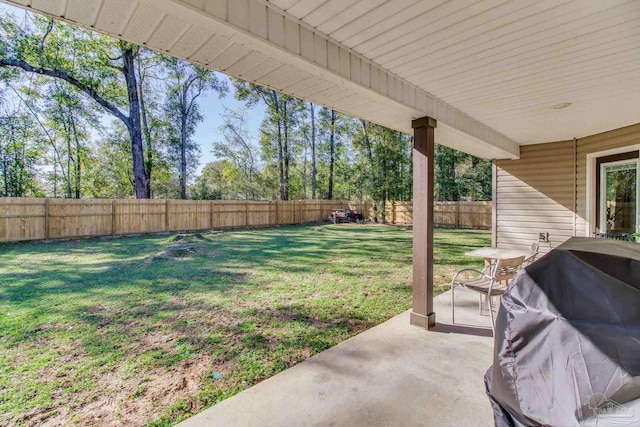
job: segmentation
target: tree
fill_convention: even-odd
[[[456,165],[461,159],[461,153],[451,148],[440,145],[436,145],[435,150],[434,162],[435,192],[435,196],[436,200],[445,201],[459,201],[459,191],[456,173]]]
[[[339,159],[341,149],[343,146],[342,137],[343,139],[346,129],[346,125],[342,115],[331,109],[321,108],[319,115],[320,132],[323,137],[324,141],[325,160],[328,166],[328,176],[326,199],[331,200],[334,198],[335,177],[336,163]]]
[[[226,80],[221,80],[212,72],[150,50],[27,13],[22,21],[8,16],[0,17],[0,131],[1,193],[7,195],[50,194],[69,197],[172,197],[270,199],[305,198],[309,197],[373,199],[383,214],[386,200],[410,200],[412,190],[412,150],[409,136],[249,83],[234,80],[235,96],[249,108],[262,103],[267,108],[257,137],[248,133],[247,110],[226,111],[220,137],[214,139],[214,152],[220,161],[207,165],[200,176],[191,180],[199,159],[200,149],[194,138],[196,128],[204,118],[198,102],[210,90],[221,96],[226,92]],[[436,193],[439,200],[483,200],[491,197],[491,163],[441,146],[436,148]],[[105,133],[104,122],[107,117],[115,118]]]
[[[167,70],[167,99],[165,108],[170,121],[177,124],[177,131],[171,134],[171,140],[178,155],[178,163],[180,198],[187,199],[187,184],[189,169],[194,166],[195,160],[199,147],[193,142],[192,137],[195,132],[197,124],[204,120],[197,103],[198,98],[208,90],[215,90],[221,98],[227,91],[227,86],[225,81],[218,79],[213,71],[173,58],[165,57],[163,61]]]
[[[30,144],[30,141],[39,139],[38,128],[34,123],[30,115],[19,110],[0,115],[0,196],[5,197],[22,197],[42,195],[42,191],[37,181],[37,173],[36,168],[43,152],[39,146]]]
[[[269,162],[276,161],[279,179],[279,200],[289,200],[290,172],[293,160],[294,145],[291,139],[297,116],[302,111],[303,105],[302,101],[266,88],[235,79],[233,83],[236,90],[236,98],[245,101],[249,108],[262,101],[267,107],[267,116],[263,122],[261,130],[261,140],[263,159]]]
[[[141,123],[139,95],[135,61],[139,50],[137,46],[69,25],[31,15],[31,21],[21,26],[6,16],[0,18],[0,67],[13,67],[27,72],[58,79],[67,83],[90,98],[125,125],[130,137],[134,191],[137,198],[149,198],[149,172],[145,167]],[[120,108],[126,108],[129,113],[124,113]]]
[[[246,109],[238,109],[236,110],[226,110],[223,117],[224,123],[220,128],[224,140],[214,142],[213,151],[215,155],[232,163],[238,172],[237,179],[233,186],[237,194],[241,194],[244,199],[251,200],[255,200],[259,198],[261,193],[257,179],[258,169],[258,158],[257,149],[252,141],[247,129]]]
[[[127,198],[133,196],[133,170],[131,166],[132,159],[130,155],[130,142],[128,138],[128,131],[120,122],[114,122],[107,130],[105,137],[97,141],[89,161],[92,167],[88,168],[85,179],[89,184],[87,193],[90,197],[103,198]]]
[[[383,222],[386,200],[411,200],[412,167],[411,162],[411,138],[397,131],[360,120],[353,137],[353,143],[357,156],[356,168],[362,175],[360,182],[364,188],[360,191],[374,201],[374,216],[377,221],[380,215]]]
[[[162,195],[166,197],[174,192],[168,192],[168,163],[165,154],[168,148],[169,132],[172,128],[163,108],[165,88],[162,63],[164,56],[160,54],[147,49],[139,49],[136,59],[137,76],[139,82],[138,86],[142,132],[145,148],[145,169],[149,178],[147,183],[149,196]]]
[[[49,129],[54,135],[54,143],[63,142],[57,150],[59,154],[64,154],[66,161],[60,163],[61,172],[65,178],[66,197],[80,199],[84,188],[82,180],[84,170],[82,165],[86,165],[88,158],[88,150],[89,128],[98,129],[100,126],[93,107],[80,97],[77,91],[73,91],[69,85],[63,84],[59,81],[53,81],[48,87],[48,92],[44,94],[46,123]],[[31,94],[33,99],[37,94]]]
[[[305,123],[301,125],[301,129],[311,153],[311,198],[316,200],[317,196],[317,140],[316,111],[316,106],[311,102],[308,103],[309,108],[308,112],[309,122],[309,127]],[[306,171],[306,149],[305,151],[305,173]],[[306,172],[305,174],[305,183],[306,181]]]
[[[492,194],[492,175],[491,162],[467,154],[448,147],[437,145],[435,149],[435,199],[441,201],[458,201],[463,199],[472,200],[491,200]]]
[[[492,185],[492,165],[491,161],[468,155],[463,154],[464,160],[457,165],[457,174],[459,185],[459,190],[460,198],[471,201],[488,201],[492,199],[492,194],[493,190]]]
[[[228,160],[216,161],[205,165],[200,175],[195,179],[195,183],[192,188],[192,197],[195,199],[211,200],[228,199],[236,199],[238,194],[234,188],[234,183],[237,182],[239,172],[233,163]]]

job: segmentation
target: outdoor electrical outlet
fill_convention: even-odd
[[[547,242],[548,240],[548,233],[541,233],[543,232],[539,233],[539,241],[543,242]]]

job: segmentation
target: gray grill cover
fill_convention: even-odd
[[[617,241],[583,238],[574,238],[528,267],[513,280],[503,298],[497,319],[493,367],[486,373],[485,382],[493,406],[496,426],[640,426],[640,245]]]

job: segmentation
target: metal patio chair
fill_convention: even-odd
[[[531,247],[531,251],[529,255],[525,257],[524,261],[523,262],[523,266],[525,267],[533,263],[536,259],[539,253],[539,241],[538,243],[537,241],[532,243]]]
[[[491,319],[492,330],[495,326],[494,311],[492,298],[504,294],[509,282],[522,268],[525,257],[521,256],[516,258],[504,259],[499,259],[493,264],[488,265],[482,271],[474,269],[463,269],[456,273],[451,283],[452,311],[452,323],[455,323],[455,287],[462,287],[473,291],[479,293],[480,299],[480,313],[482,316],[483,310],[483,297],[485,297]],[[474,277],[466,279],[460,277],[466,273],[473,273]]]

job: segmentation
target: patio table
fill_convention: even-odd
[[[465,253],[466,256],[477,257],[485,258],[484,259],[487,265],[492,264],[492,260],[517,258],[518,257],[523,256],[526,258],[531,255],[531,251],[514,249],[501,249],[489,247],[484,247]]]

